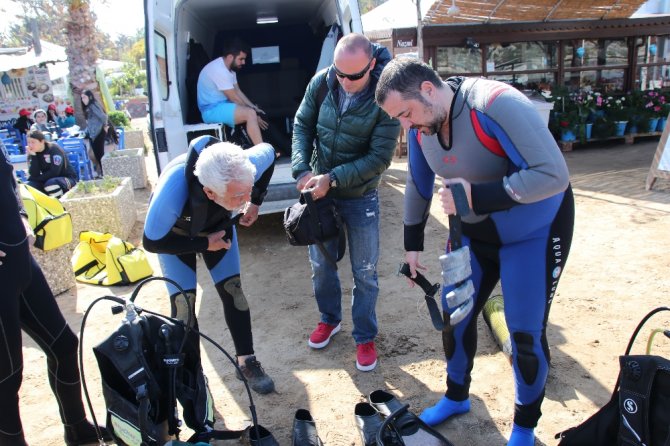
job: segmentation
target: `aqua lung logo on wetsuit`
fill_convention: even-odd
[[[562,246],[560,237],[553,237],[552,240],[552,254],[554,267],[552,271],[552,276],[553,280],[552,282],[551,289],[548,302],[551,304],[556,290],[558,281],[560,277],[562,270],[563,257],[562,256]]]

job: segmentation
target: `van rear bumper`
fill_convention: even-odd
[[[296,181],[285,183],[270,183],[266,196],[259,210],[259,215],[268,214],[279,212],[284,212],[285,209],[298,201],[300,194],[296,187]]]

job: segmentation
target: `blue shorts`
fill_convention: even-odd
[[[234,112],[236,107],[236,104],[232,102],[222,102],[211,106],[207,109],[201,112],[204,123],[222,123],[231,127],[235,126]]]

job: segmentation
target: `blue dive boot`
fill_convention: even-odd
[[[525,428],[514,424],[513,427],[509,442],[506,444],[509,446],[533,446],[535,443],[534,429],[530,428]]]
[[[419,418],[431,427],[441,423],[450,417],[454,415],[465,413],[470,411],[471,404],[469,399],[462,401],[454,401],[444,396],[437,404],[431,407],[427,408],[420,414]]]

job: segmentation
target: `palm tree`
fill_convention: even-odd
[[[69,65],[69,77],[70,85],[74,98],[75,116],[80,126],[85,122],[79,96],[83,90],[89,89],[100,99],[100,89],[95,75],[98,52],[96,43],[95,22],[90,9],[89,0],[70,0],[68,7],[69,17],[66,21],[66,31],[68,43],[66,49]]]

